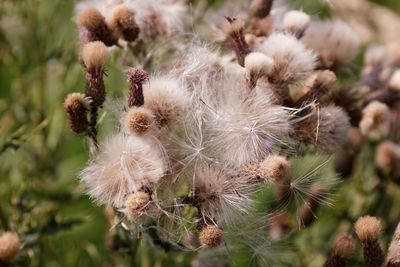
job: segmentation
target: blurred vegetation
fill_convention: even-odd
[[[78,62],[78,31],[73,21],[74,7],[77,1],[67,0],[1,0],[0,5],[0,200],[0,214],[1,230],[14,229],[23,237],[24,248],[15,265],[26,266],[100,266],[111,262],[113,257],[106,247],[107,218],[104,213],[104,207],[95,206],[85,194],[77,179],[77,174],[88,158],[87,144],[83,137],[78,137],[69,130],[62,103],[69,92],[82,91],[85,83],[84,71]],[[318,222],[298,233],[289,235],[289,243],[293,240],[295,262],[305,266],[321,266],[329,252],[335,232],[351,230],[352,224],[360,215],[371,214],[384,219],[382,244],[387,244],[393,232],[400,214],[400,195],[397,187],[384,187],[393,191],[383,192],[376,190],[379,180],[374,173],[373,167],[365,164],[371,161],[372,147],[365,147],[362,153],[353,177],[343,182],[335,193],[334,207],[325,207],[318,212]],[[188,253],[168,253],[154,249],[148,239],[143,239],[139,250],[140,266],[181,266],[189,263],[192,255]],[[105,80],[108,96],[119,97],[127,87],[122,67],[114,59],[108,63],[107,70],[108,76]],[[293,0],[293,5],[315,15],[328,16],[329,12],[323,1],[311,0],[305,1]],[[116,128],[115,116],[106,114],[100,133],[104,135]],[[400,2],[396,0],[373,0],[378,3],[400,12]],[[121,254],[119,264],[124,267],[129,264],[130,258],[129,250]],[[357,255],[348,266],[361,266],[360,244]],[[361,59],[355,65],[356,72],[360,69]],[[216,6],[221,6],[224,1],[217,1]]]

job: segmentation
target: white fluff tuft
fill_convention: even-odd
[[[300,35],[301,36],[310,23],[310,16],[307,14],[303,12],[295,10],[293,10],[286,13],[283,20],[284,27],[286,31],[295,35],[296,36]]]
[[[100,204],[108,204],[117,207],[121,207],[124,203],[125,198],[128,194],[137,192],[145,187],[151,187],[157,184],[163,176],[166,170],[166,166],[159,146],[148,139],[142,139],[135,137],[119,134],[112,137],[104,143],[101,149],[82,171],[80,174],[80,178],[86,188],[88,194]]]
[[[339,20],[329,20],[325,21],[313,21],[306,30],[302,41],[318,55],[321,67],[328,68],[337,68],[346,65],[352,61],[358,52],[359,45],[359,41],[356,35],[348,25]]]
[[[285,83],[292,84],[300,81],[309,75],[316,65],[316,56],[309,50],[298,40],[292,36],[279,33],[273,33],[261,44],[259,50],[263,53],[273,58],[274,62],[274,66],[269,74],[269,81],[273,83],[283,84]]]
[[[163,0],[141,1],[142,0],[131,1],[125,0],[126,4],[130,5],[135,11],[135,18],[140,30],[140,38],[145,39],[151,39],[159,35],[164,36],[168,38],[183,32],[187,13],[186,7],[177,1]]]
[[[168,76],[160,76],[158,77],[151,77],[148,83],[144,84],[143,88],[144,100],[144,106],[152,111],[155,117],[156,124],[161,127],[169,125],[175,122],[179,119],[188,103],[189,100],[187,94],[186,89],[181,86],[178,80]]]

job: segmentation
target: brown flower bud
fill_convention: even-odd
[[[97,41],[101,41],[108,46],[111,46],[116,44],[118,40],[114,34],[111,30],[107,25],[104,17],[99,10],[93,7],[90,7],[83,10],[78,16],[78,24],[83,27],[82,29],[81,38],[84,39],[83,44],[90,42]]]
[[[379,266],[383,263],[384,259],[384,254],[379,244],[378,240],[380,236],[381,230],[381,222],[374,217],[370,216],[365,216],[358,219],[355,224],[355,229],[356,233],[362,242],[363,248],[364,261],[367,266]]]
[[[88,128],[88,122],[87,115],[89,108],[89,102],[87,98],[83,94],[79,93],[70,93],[67,97],[64,103],[64,107],[68,117],[69,125],[72,130],[77,133],[85,133]]]
[[[215,225],[211,224],[203,227],[200,231],[199,235],[199,239],[201,244],[208,248],[212,248],[216,247],[221,244],[221,243],[223,239],[223,232]]]
[[[144,192],[139,192],[132,194],[127,197],[125,203],[125,213],[130,220],[131,220],[139,216],[145,211],[149,208],[150,199],[150,195],[148,193]]]
[[[111,20],[111,24],[114,29],[121,35],[123,39],[129,42],[135,41],[137,38],[139,34],[140,30],[135,20],[135,15],[134,11],[125,6],[121,6],[117,7],[112,14]]]

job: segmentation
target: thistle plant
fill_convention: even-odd
[[[222,30],[238,62],[232,62],[230,54],[221,54],[198,41],[191,41],[180,58],[172,61],[169,70],[153,74],[132,65],[126,74],[130,85],[127,97],[117,109],[120,124],[119,131],[97,144],[97,110],[104,102],[106,93],[103,78],[108,55],[106,46],[115,46],[119,49],[135,51],[131,49],[134,43],[155,36],[146,32],[152,23],[155,28],[166,27],[157,34],[172,33],[183,21],[171,21],[170,14],[158,13],[154,6],[139,7],[133,0],[103,9],[80,4],[78,11],[78,24],[81,30],[81,56],[87,72],[87,83],[85,95],[74,93],[67,98],[65,105],[72,129],[78,133],[83,132],[92,138],[95,147],[92,157],[79,175],[87,193],[96,203],[112,206],[116,211],[117,223],[111,227],[122,227],[137,238],[146,234],[165,249],[186,249],[194,251],[226,247],[227,251],[236,251],[241,246],[257,247],[269,242],[269,231],[275,240],[282,237],[283,231],[273,232],[277,214],[288,216],[289,207],[294,205],[298,225],[302,227],[312,223],[319,206],[329,200],[329,192],[337,181],[335,176],[326,179],[320,171],[326,163],[316,163],[299,173],[294,172],[290,164],[304,153],[313,153],[313,146],[322,154],[333,154],[345,140],[349,118],[344,110],[323,99],[333,88],[336,78],[332,70],[351,61],[355,52],[349,53],[345,61],[333,52],[319,51],[304,41],[321,42],[320,36],[306,31],[312,23],[308,15],[299,11],[291,11],[285,14],[281,25],[271,25],[258,31],[256,25],[246,28],[243,20],[228,16]],[[269,3],[254,1],[250,12],[256,21],[272,15]],[[246,231],[242,242],[230,241],[236,233],[233,229],[242,225],[247,219],[262,225]],[[273,204],[258,211],[256,195],[271,189],[275,190]],[[335,21],[322,24],[332,28],[332,43],[344,32],[350,36],[348,27]],[[185,244],[183,237],[197,231],[199,247]],[[354,51],[358,43],[352,36],[344,41],[345,51],[350,45]],[[310,80],[308,88],[300,88],[294,97],[291,88],[301,86],[306,79]],[[259,32],[256,45],[247,41],[254,31]],[[156,11],[158,17],[148,20],[140,16]],[[178,10],[177,4],[170,4],[164,8]]]
[[[77,31],[75,53],[68,52],[68,63],[55,65],[63,67],[65,76],[64,102],[21,98],[28,106],[35,101],[39,111],[28,115],[14,108],[15,117],[44,121],[30,133],[40,132],[41,143],[23,159],[27,166],[38,164],[37,170],[46,178],[37,182],[35,172],[6,171],[6,175],[12,177],[26,176],[16,190],[1,189],[13,196],[12,207],[0,208],[0,265],[24,264],[51,265],[56,262],[45,256],[38,258],[50,236],[65,238],[73,226],[86,222],[107,227],[104,245],[97,251],[90,242],[84,243],[84,253],[102,260],[107,248],[107,264],[120,265],[129,257],[130,265],[137,265],[148,254],[152,265],[158,257],[160,265],[227,266],[278,266],[307,265],[311,256],[316,264],[327,266],[399,266],[398,228],[389,243],[389,238],[399,220],[396,216],[400,173],[399,118],[400,48],[396,45],[374,45],[364,49],[351,27],[337,18],[317,18],[300,9],[295,10],[278,0],[254,0],[246,4],[221,5],[212,1],[176,1],[102,0],[77,3],[73,20]],[[52,102],[65,111],[64,124],[81,137],[63,143],[87,141],[83,147],[89,150],[86,165],[82,154],[65,163],[67,171],[59,169],[52,156],[58,149],[68,156],[76,152],[54,144],[54,132],[63,135],[56,126],[60,115],[51,116],[48,130],[46,108]],[[84,207],[92,211],[104,209],[106,216],[83,216],[72,207],[61,214],[59,207],[79,200],[94,202]],[[16,131],[0,149],[0,153],[16,150],[29,140],[28,131],[22,129]],[[76,188],[60,183],[54,186],[54,176],[78,176]],[[29,201],[40,192],[51,200],[51,204]],[[45,88],[48,70],[39,73],[42,83],[36,86]],[[64,265],[88,265],[75,258]],[[360,75],[352,71],[357,64],[363,66]],[[58,50],[47,55],[46,60],[59,54]],[[12,88],[30,84],[28,80]],[[74,218],[64,221],[64,213]],[[75,69],[74,76],[69,77],[70,69]],[[0,19],[0,34],[4,24]],[[4,106],[0,100],[0,113]],[[53,150],[45,150],[53,144]]]

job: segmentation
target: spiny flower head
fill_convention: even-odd
[[[128,73],[128,80],[131,84],[131,86],[128,93],[128,106],[130,107],[137,106],[141,106],[144,104],[143,85],[149,78],[148,73],[145,71],[141,69],[131,69]]]
[[[12,232],[5,232],[0,235],[0,260],[2,260],[8,262],[12,261],[16,256],[18,253],[20,249],[21,245],[19,238],[17,234]]]

